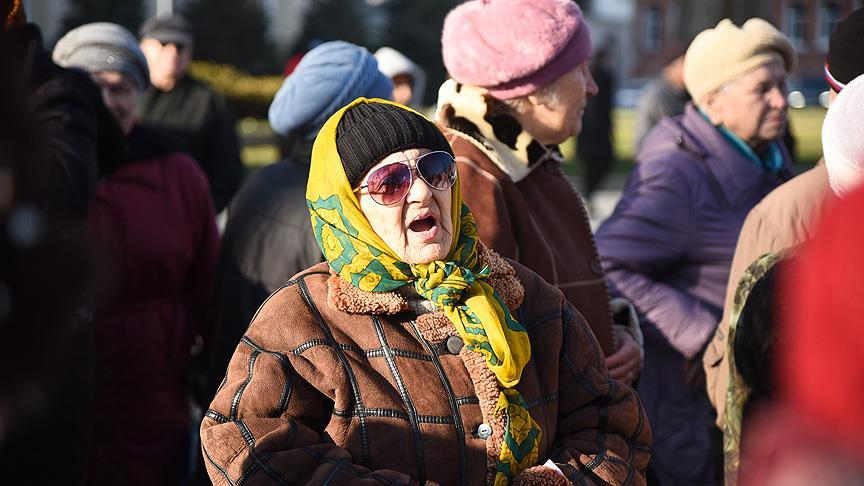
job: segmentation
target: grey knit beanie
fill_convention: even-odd
[[[54,62],[62,67],[81,69],[90,73],[105,71],[117,71],[129,76],[143,91],[149,84],[149,72],[145,58],[134,35],[120,25],[104,22],[99,22],[82,25],[68,32],[57,42],[52,55]]]

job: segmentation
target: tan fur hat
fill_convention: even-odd
[[[782,62],[787,72],[793,71],[797,62],[796,52],[786,37],[767,21],[757,18],[751,18],[738,28],[730,19],[721,20],[715,28],[705,30],[696,36],[686,52],[684,64],[684,83],[694,101],[698,104],[703,101],[704,96],[753,69],[777,61]]]

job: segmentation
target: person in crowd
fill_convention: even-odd
[[[471,210],[463,204],[454,156],[445,137],[433,123],[410,109],[391,102],[361,98],[336,112],[321,128],[313,148],[307,196],[315,236],[327,261],[297,275],[262,306],[235,352],[225,380],[202,423],[201,437],[210,477],[217,484],[230,484],[237,480],[356,484],[373,481],[401,484],[645,484],[642,473],[649,456],[650,432],[634,390],[609,379],[597,342],[584,321],[557,290],[527,268],[498,256],[479,241]]]
[[[590,66],[590,71],[598,88],[598,93],[594,96],[588,97],[584,108],[582,129],[577,138],[577,156],[584,168],[585,189],[583,193],[585,200],[590,202],[592,194],[598,189],[614,163],[612,109],[613,111],[613,95],[615,91],[615,80],[609,64],[611,44],[595,53]]]
[[[93,387],[93,349],[94,333],[88,317],[93,290],[94,261],[88,248],[85,230],[86,217],[95,193],[98,178],[110,172],[122,155],[124,142],[121,130],[102,102],[99,90],[86,74],[56,66],[45,48],[39,26],[29,22],[21,0],[0,0],[0,104],[2,161],[0,165],[0,215],[2,231],[0,256],[0,320],[6,344],[0,351],[3,389],[0,398],[0,466],[7,484],[86,484]],[[33,453],[43,447],[45,436],[58,444],[76,444],[52,460],[52,467],[45,467],[44,457]]]
[[[379,70],[390,78],[394,86],[392,97],[394,101],[418,110],[423,109],[423,98],[426,88],[426,76],[423,69],[399,51],[386,46],[378,49],[374,55],[378,63]]]
[[[641,336],[637,322],[626,317],[616,319],[624,325],[614,325],[605,275],[600,263],[584,203],[561,168],[563,159],[557,145],[578,134],[582,128],[582,114],[587,98],[598,93],[587,63],[591,48],[590,33],[578,5],[568,0],[504,0],[492,2],[473,0],[457,6],[445,19],[442,37],[443,61],[452,78],[440,87],[436,116],[456,154],[465,200],[475,216],[480,240],[499,254],[517,260],[560,289],[590,325],[603,350],[611,377],[631,385],[639,375],[641,364]],[[631,316],[626,302],[617,301],[614,308],[622,315]],[[489,36],[476,36],[475,32],[486,32]]]
[[[96,335],[96,385],[90,478],[90,484],[178,484],[188,472],[190,414],[186,378],[193,339],[201,333],[207,313],[218,242],[214,211],[205,176],[193,159],[166,146],[164,134],[138,125],[136,117],[138,103],[149,82],[147,62],[134,35],[119,25],[108,23],[90,23],[69,31],[57,42],[52,57],[58,65],[87,71],[101,88],[103,100],[125,133],[129,152],[120,166],[98,185],[88,220],[90,233],[102,249],[102,264],[107,268],[106,297],[96,308],[93,319]]]
[[[788,305],[781,309],[777,332],[781,334],[776,350],[777,396],[771,409],[744,426],[739,484],[743,486],[802,486],[808,484],[832,486],[863,484],[864,478],[864,416],[859,412],[864,406],[864,360],[861,334],[864,312],[864,302],[861,298],[860,276],[864,267],[860,245],[864,232],[860,215],[864,202],[864,189],[859,186],[847,196],[832,203],[818,223],[812,238],[803,244],[798,257],[780,282],[781,290],[787,294]],[[860,126],[847,118],[844,122],[847,130],[853,126],[860,132]],[[860,120],[859,111],[854,114]]]
[[[730,322],[728,346],[730,382],[726,399],[728,412],[723,431],[724,477],[726,486],[737,485],[740,462],[740,445],[742,428],[774,397],[776,388],[776,375],[774,371],[775,349],[777,340],[778,314],[788,305],[778,287],[779,275],[789,264],[789,258],[795,251],[785,250],[783,252],[766,254],[754,261],[741,278],[736,291],[733,318]]]
[[[684,84],[684,52],[680,50],[678,55],[674,57],[646,87],[640,97],[637,109],[637,126],[635,136],[637,153],[648,133],[665,117],[674,117],[683,114],[686,104],[692,100]]]
[[[180,148],[189,153],[200,165],[207,177],[217,213],[224,209],[240,185],[244,172],[239,153],[238,139],[233,118],[227,109],[224,99],[210,87],[190,76],[187,71],[192,60],[194,44],[192,33],[186,20],[180,15],[150,17],[140,28],[140,47],[146,56],[150,71],[150,85],[145,92],[139,106],[139,119],[141,123],[173,132],[182,144]]]
[[[705,352],[703,362],[706,378],[708,395],[717,411],[717,424],[722,428],[724,423],[726,395],[729,374],[726,356],[729,319],[736,285],[747,266],[759,256],[798,245],[810,239],[826,202],[837,194],[830,189],[829,176],[856,179],[864,174],[864,167],[853,165],[850,173],[844,163],[828,164],[820,161],[816,166],[773,191],[751,210],[744,222],[738,238],[727,287],[723,316],[719,322],[716,332]],[[840,23],[830,37],[825,72],[830,89],[829,94],[831,101],[850,82],[864,72],[864,9],[858,9]]]
[[[702,377],[701,355],[719,319],[737,235],[746,215],[766,194],[792,176],[790,157],[781,141],[786,121],[786,76],[796,65],[796,54],[788,40],[767,21],[752,18],[739,27],[726,18],[714,28],[701,32],[693,41],[685,54],[684,79],[693,100],[680,118],[665,118],[646,137],[633,171],[613,214],[598,228],[597,241],[613,290],[634,301],[645,335],[645,366],[637,388],[655,432],[654,454],[651,469],[660,485],[714,484],[722,478],[720,432],[710,424],[715,420]]]
[[[276,133],[285,138],[290,151],[282,161],[260,169],[249,178],[229,205],[229,217],[221,246],[217,273],[213,330],[208,345],[208,390],[212,396],[224,376],[229,360],[256,311],[269,295],[277,290],[295,274],[324,260],[314,237],[305,202],[305,192],[313,141],[324,122],[338,109],[358,97],[387,98],[392,97],[393,86],[389,79],[378,70],[376,60],[365,48],[341,41],[332,41],[315,47],[305,55],[293,73],[287,77],[272,103],[269,112],[270,123]]]

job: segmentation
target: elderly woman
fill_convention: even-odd
[[[451,78],[439,90],[437,117],[456,154],[465,201],[476,216],[479,238],[491,249],[524,265],[561,290],[571,304],[584,316],[601,345],[612,378],[632,385],[641,369],[641,334],[627,302],[615,302],[616,309],[625,310],[613,320],[606,279],[599,259],[584,202],[560,167],[564,159],[556,146],[580,133],[586,100],[599,92],[587,65],[591,49],[590,32],[579,8],[572,0],[473,0],[457,6],[445,19],[442,37],[443,59]]]
[[[162,134],[136,124],[136,109],[149,78],[146,61],[134,36],[123,27],[109,23],[92,23],[73,29],[57,42],[52,56],[58,65],[87,71],[101,89],[105,104],[125,133],[129,154],[98,186],[88,219],[89,229],[101,251],[100,260],[108,279],[106,299],[95,309],[93,320],[96,336],[96,386],[89,484],[178,484],[186,475],[189,462],[189,425],[191,414],[186,379],[192,342],[201,332],[208,312],[213,270],[219,241],[206,177],[193,159],[167,145]]]
[[[745,216],[762,197],[791,176],[790,158],[780,140],[786,124],[786,73],[795,66],[795,52],[785,37],[767,22],[752,18],[740,28],[727,19],[696,37],[685,55],[685,83],[694,100],[680,117],[663,119],[648,135],[638,155],[636,165],[614,214],[597,231],[597,242],[613,289],[632,300],[639,312],[645,334],[645,365],[638,389],[655,432],[653,471],[661,484],[715,484],[722,475],[719,431],[712,426],[714,418],[701,375],[700,355],[719,320],[736,239]]]
[[[255,317],[231,360],[226,377],[202,423],[201,436],[209,474],[216,484],[232,484],[242,479],[296,483],[368,484],[583,484],[642,484],[650,433],[634,391],[609,379],[595,339],[582,318],[553,287],[522,266],[503,259],[479,243],[472,214],[462,202],[451,146],[436,126],[418,114],[395,103],[359,98],[332,116],[319,132],[313,149],[307,196],[315,236],[327,261],[299,274],[268,299]]]

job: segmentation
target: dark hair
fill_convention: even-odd
[[[776,333],[777,311],[783,300],[777,286],[778,275],[789,263],[783,259],[774,265],[753,285],[738,319],[733,346],[734,357],[737,369],[745,383],[750,387],[750,394],[742,409],[745,421],[752,410],[773,397],[776,384],[776,374],[774,370],[774,354],[777,337]]]

